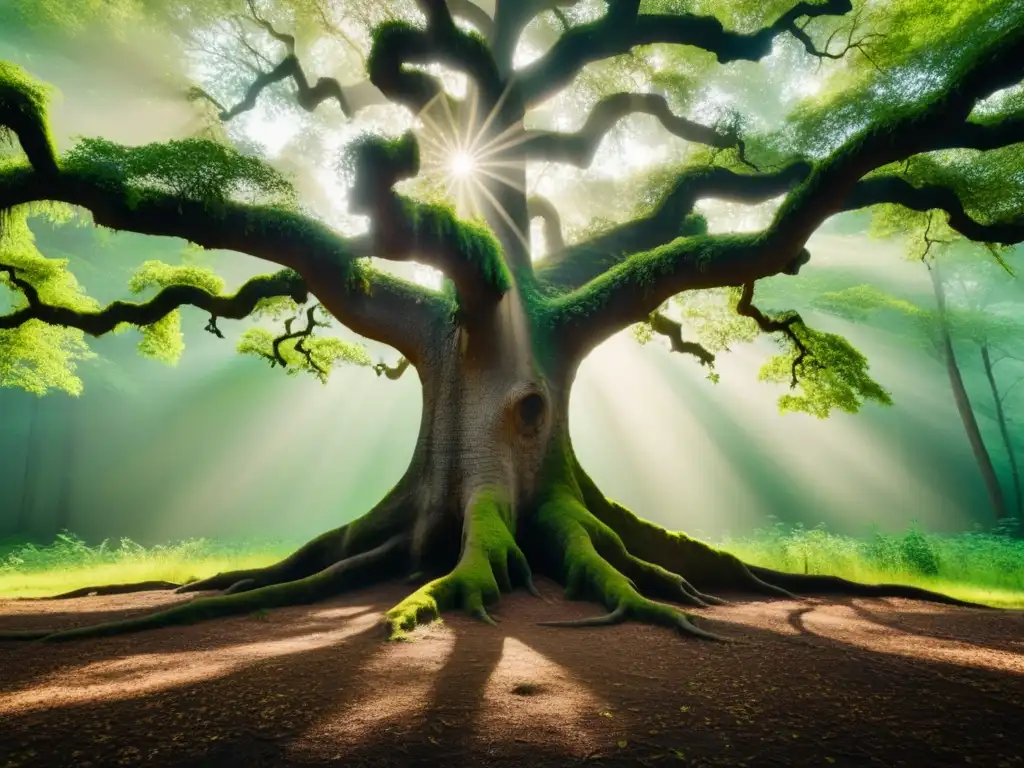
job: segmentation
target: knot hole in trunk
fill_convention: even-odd
[[[536,435],[541,431],[544,424],[546,413],[546,405],[543,396],[537,392],[532,392],[519,399],[514,408],[514,412],[517,428],[520,433],[526,435]]]

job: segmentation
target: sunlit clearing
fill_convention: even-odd
[[[0,706],[0,713],[7,714],[103,701],[108,702],[135,698],[170,689],[218,678],[268,660],[330,647],[367,630],[379,622],[379,614],[372,613],[346,620],[325,622],[317,630],[311,627],[308,633],[276,640],[262,638],[258,641],[235,645],[220,645],[210,650],[135,655],[91,663],[76,669],[61,669],[59,673],[41,681],[32,681],[30,689],[6,693]],[[238,632],[239,639],[252,635],[250,629]]]

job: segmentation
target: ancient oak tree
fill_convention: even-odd
[[[208,331],[222,336],[229,320],[259,314],[288,318],[282,333],[248,332],[239,347],[286,368],[325,377],[338,362],[371,363],[358,349],[320,332],[329,318],[400,353],[399,365],[375,367],[390,379],[413,371],[422,385],[422,422],[408,471],[376,507],[267,568],[216,575],[181,589],[208,594],[150,616],[48,635],[60,639],[117,633],[323,599],[374,581],[410,576],[410,595],[386,614],[394,634],[448,610],[463,609],[483,620],[504,591],[533,588],[532,573],[543,572],[564,585],[568,596],[601,604],[607,612],[573,626],[646,621],[710,639],[685,609],[719,602],[720,591],[791,596],[791,591],[908,596],[957,602],[922,590],[776,572],[754,567],[682,533],[665,531],[604,496],[577,460],[569,437],[568,406],[575,373],[588,353],[615,333],[640,326],[710,368],[719,349],[688,336],[667,302],[698,295],[721,297],[742,334],[771,333],[782,349],[761,375],[791,387],[781,405],[822,416],[889,397],[868,375],[866,360],[841,337],[809,328],[797,312],[771,313],[758,308],[754,288],[762,278],[796,274],[811,257],[807,241],[831,217],[851,210],[883,210],[913,233],[921,214],[945,233],[997,249],[1024,241],[1024,95],[1024,7],[1017,0],[867,3],[843,0],[755,3],[534,0],[370,2],[182,1],[148,21],[205,48],[218,45],[220,67],[235,65],[242,84],[229,98],[199,78],[186,97],[211,109],[222,130],[269,98],[288,96],[308,113],[337,108],[344,126],[385,102],[404,108],[409,130],[363,131],[345,144],[337,172],[346,178],[348,210],[369,220],[368,230],[353,236],[303,205],[286,175],[217,135],[133,146],[87,137],[59,152],[48,128],[47,90],[17,66],[0,62],[0,126],[15,140],[0,169],[0,280],[17,297],[0,333],[44,327],[98,336],[127,325],[143,329],[157,346],[186,304],[209,313]],[[157,291],[147,300],[98,306],[25,256],[25,216],[49,204],[88,212],[98,227],[184,239],[203,248],[240,252],[281,265],[280,273],[252,279],[231,295],[212,271],[148,264],[132,287]],[[585,231],[565,232],[559,199],[534,195],[526,180],[536,163],[587,168],[615,126],[640,114],[654,119],[661,134],[688,148],[647,192],[648,204],[633,217]],[[737,107],[710,116],[700,109],[701,76],[741,65],[749,76],[780,65],[781,51],[790,56],[788,73],[827,67],[826,89],[773,122],[753,121]],[[315,76],[303,52],[322,36],[359,48],[358,29],[366,30],[362,82]],[[710,199],[746,205],[776,204],[766,225],[753,232],[711,227],[697,207]],[[540,128],[534,114],[581,82],[592,96],[576,131]],[[375,266],[370,258],[428,264],[446,277],[437,291]],[[416,183],[440,162],[450,183],[441,196]],[[609,88],[608,63],[629,71],[634,88]],[[531,253],[531,221],[540,219],[548,253]],[[124,19],[152,5],[119,0]],[[521,62],[516,55],[531,34],[536,54]],[[90,24],[86,11],[50,22]]]

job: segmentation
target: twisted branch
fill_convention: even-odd
[[[772,24],[754,33],[729,32],[717,18],[686,13],[676,14],[639,14],[640,0],[611,0],[607,14],[594,22],[570,28],[544,56],[521,71],[517,78],[525,103],[531,105],[541,102],[566,86],[589,63],[625,53],[638,46],[661,43],[695,46],[715,54],[719,62],[724,63],[740,60],[758,61],[770,53],[774,39],[785,32],[802,31],[795,25],[799,18],[844,15],[853,9],[852,0],[829,0],[823,3],[799,2]]]
[[[800,314],[795,312],[789,313],[781,318],[772,318],[766,315],[757,307],[753,304],[754,288],[754,282],[750,282],[743,285],[741,296],[736,307],[737,314],[754,320],[763,333],[783,333],[796,348],[798,352],[792,363],[791,378],[791,388],[795,388],[798,383],[798,371],[812,354],[796,333],[793,327],[804,324]]]
[[[139,326],[152,325],[182,306],[191,305],[210,313],[215,327],[216,318],[242,319],[250,315],[261,300],[274,297],[288,297],[302,304],[309,298],[306,286],[300,275],[290,270],[284,270],[274,275],[260,276],[249,280],[233,296],[216,295],[198,287],[181,285],[164,288],[154,298],[142,303],[115,301],[98,311],[78,311],[68,308],[47,304],[40,299],[37,289],[27,281],[19,277],[17,267],[0,263],[0,273],[6,273],[10,283],[24,295],[27,301],[26,307],[0,317],[0,329],[14,329],[31,320],[38,320],[51,325],[78,329],[92,336],[98,337],[110,332],[123,323]]]
[[[527,202],[528,215],[530,219],[539,218],[543,220],[546,245],[549,252],[559,252],[565,249],[565,245],[560,216],[556,208],[550,200],[540,195],[531,195]]]
[[[689,354],[697,358],[702,366],[713,366],[716,356],[699,343],[684,340],[682,333],[682,325],[661,312],[655,312],[650,315],[649,322],[652,330],[660,335],[667,337],[670,341],[672,351],[684,354]]]
[[[721,133],[715,129],[673,114],[665,98],[656,94],[640,94],[623,92],[608,96],[599,101],[580,130],[573,133],[564,133],[544,131],[526,131],[522,152],[531,160],[568,163],[581,167],[589,167],[601,142],[618,121],[631,114],[645,114],[655,117],[669,133],[689,141],[719,148],[743,146],[738,136]]]

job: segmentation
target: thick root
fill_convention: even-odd
[[[771,583],[807,594],[876,597],[894,597],[956,606],[994,610],[991,606],[965,601],[946,595],[914,586],[893,584],[868,584],[851,581],[840,577],[827,575],[786,573],[756,566],[748,565],[748,569],[757,577]]]
[[[310,541],[284,559],[272,565],[261,568],[220,573],[179,587],[178,592],[222,591],[226,594],[235,594],[299,580],[314,575],[345,559],[378,546],[382,542],[409,529],[415,512],[408,491],[410,480],[406,477],[377,505],[363,516],[344,526],[327,532]]]
[[[41,600],[60,600],[91,596],[102,596],[128,594],[149,591],[160,591],[175,590],[181,587],[179,584],[165,581],[146,581],[142,582],[86,587],[47,597],[35,598]]]
[[[557,489],[538,510],[535,520],[537,538],[546,548],[545,559],[559,570],[569,599],[589,599],[603,604],[609,611],[607,615],[564,622],[545,622],[546,627],[583,627],[606,626],[631,620],[673,628],[681,634],[712,640],[724,639],[695,625],[692,617],[675,607],[654,601],[640,592],[642,588],[667,593],[674,599],[693,605],[708,605],[697,597],[684,579],[658,566],[640,559],[627,552],[620,538],[585,508],[571,489],[564,487]]]
[[[198,598],[149,615],[57,632],[40,631],[0,633],[0,640],[30,640],[63,641],[119,635],[164,627],[189,624],[262,610],[313,603],[352,588],[384,579],[397,572],[407,553],[407,540],[403,537],[397,536],[373,549],[338,562],[316,574],[305,578],[235,594]]]
[[[533,594],[538,596],[525,555],[516,543],[508,507],[497,492],[491,489],[483,489],[472,498],[465,513],[462,551],[458,564],[449,574],[425,584],[389,611],[384,617],[392,639],[401,639],[416,626],[439,618],[443,610],[461,609],[492,626],[496,623],[486,610],[498,602],[501,592],[511,592],[514,583],[524,586]]]
[[[866,584],[826,575],[792,574],[746,564],[733,555],[684,534],[671,532],[640,518],[621,505],[604,497],[583,470],[577,466],[576,475],[585,502],[594,515],[617,533],[631,552],[637,556],[671,571],[678,569],[694,584],[704,588],[741,591],[789,599],[801,599],[793,591],[806,595],[818,594],[875,597],[898,597],[963,607],[990,608],[983,605],[960,600],[943,594],[916,587],[892,584]]]

